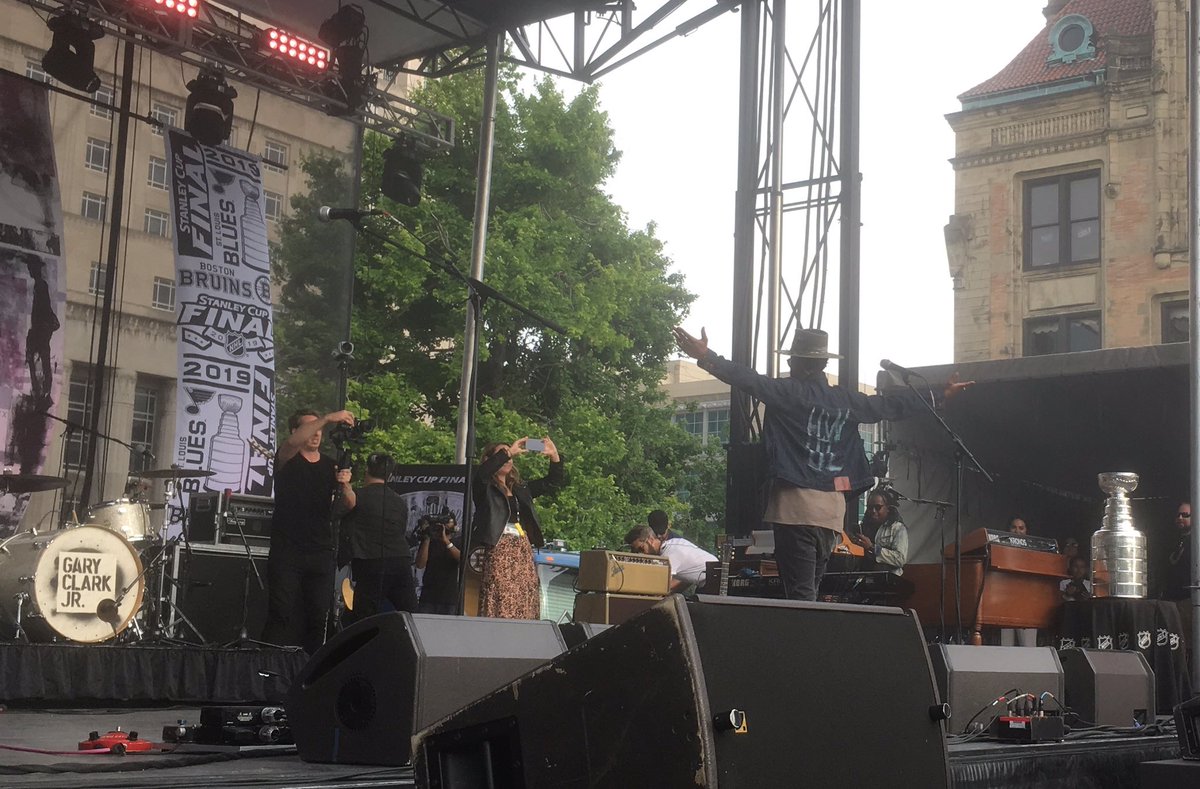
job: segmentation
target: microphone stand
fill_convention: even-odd
[[[904,384],[913,392],[950,438],[955,448],[955,495],[954,499],[955,523],[954,561],[955,565],[954,593],[955,597],[955,639],[961,642],[962,637],[961,586],[961,545],[962,531],[961,521],[964,469],[964,461],[969,460],[974,469],[981,473],[990,484],[995,480],[967,447],[960,437],[948,424],[937,411],[933,404],[927,401],[911,383],[910,376],[905,375],[903,379]],[[944,616],[945,600],[945,559],[943,547],[941,561],[941,598],[939,602]],[[940,506],[943,502],[932,502]]]
[[[42,412],[43,415],[61,423],[65,426],[64,436],[68,436],[73,431],[79,431],[103,440],[116,443],[130,450],[131,454],[137,454],[154,461],[154,455],[146,448],[140,448],[119,438],[102,433],[87,426],[81,425],[59,416],[47,410]],[[63,463],[65,469],[65,443],[64,445]],[[87,509],[88,502],[80,502]]]
[[[363,224],[360,217],[347,219],[357,230],[395,250],[421,259],[435,271],[439,270],[466,285],[468,292],[468,304],[473,313],[474,341],[477,348],[482,325],[482,314],[487,299],[492,298],[508,306],[550,330],[564,336],[569,334],[564,327],[513,300],[479,280],[464,275],[449,258],[434,258],[397,244],[390,237]],[[465,465],[465,488],[463,502],[463,544],[459,566],[459,612],[463,612],[467,568],[472,549],[473,530],[471,526],[473,518],[473,465],[469,458]],[[475,353],[467,389],[470,394],[468,403],[460,403],[460,408],[467,408],[467,448],[471,447],[474,439],[479,356]],[[380,212],[401,229],[407,230],[402,223],[390,214]]]

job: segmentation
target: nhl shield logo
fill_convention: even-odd
[[[1150,649],[1152,638],[1150,631],[1146,630],[1142,630],[1137,633],[1137,645],[1138,649],[1143,650]]]
[[[1097,648],[1103,650],[1112,650],[1113,641],[1112,636],[1106,634],[1097,636]]]
[[[1118,648],[1122,650],[1127,650],[1129,647],[1129,633],[1125,632],[1121,632],[1118,636]]]

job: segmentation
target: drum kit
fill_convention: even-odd
[[[114,639],[129,642],[173,642],[179,625],[186,625],[200,642],[203,638],[177,607],[168,618],[169,593],[178,580],[170,575],[166,562],[175,546],[186,539],[186,512],[182,506],[182,480],[211,476],[214,472],[174,467],[137,471],[123,498],[91,506],[82,521],[71,520],[51,531],[24,530],[0,542],[0,620],[18,641],[98,643]],[[142,481],[163,480],[174,485],[185,526],[174,538],[156,532],[150,512],[167,506],[144,501],[139,491]],[[64,477],[0,473],[0,495],[33,493],[64,488],[68,483]]]

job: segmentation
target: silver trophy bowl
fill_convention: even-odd
[[[1098,475],[1098,486],[1108,495],[1101,528],[1094,533],[1091,539],[1092,579],[1095,596],[1145,598],[1147,591],[1147,561],[1146,538],[1134,525],[1128,494],[1135,490],[1138,484],[1138,474],[1131,472],[1106,472]]]

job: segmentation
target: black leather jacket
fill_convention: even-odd
[[[505,494],[494,482],[494,473],[510,459],[506,450],[500,450],[484,461],[475,470],[473,481],[473,497],[474,507],[472,544],[492,547],[499,541],[509,517],[509,508]],[[513,495],[517,500],[520,511],[520,523],[534,548],[541,547],[545,542],[538,516],[532,502],[533,498],[560,488],[565,480],[561,455],[559,462],[550,464],[548,475],[537,480],[525,481],[513,490]]]

